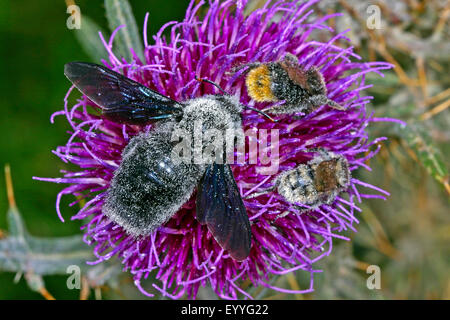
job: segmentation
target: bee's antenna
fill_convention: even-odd
[[[213,85],[219,89],[223,93],[227,95],[231,95],[228,93],[216,83],[210,80],[203,78],[198,78],[196,75],[194,79],[200,82],[206,82]],[[245,106],[243,107],[256,112],[259,113],[267,118],[271,121],[275,123],[279,121],[274,119],[264,112],[255,108],[243,105]]]
[[[268,115],[268,114],[263,111],[259,110],[255,108],[244,105],[244,108],[246,108],[250,110],[254,111],[262,115],[267,118],[271,121],[275,123],[279,121],[275,119],[274,119]]]
[[[210,80],[203,78],[199,78],[196,76],[195,75],[195,80],[199,81],[200,82],[206,82],[213,85],[218,88],[221,92],[227,95],[231,95],[228,93],[216,83]]]

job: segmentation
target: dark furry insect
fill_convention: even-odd
[[[293,204],[300,203],[309,206],[309,209],[297,205],[300,212],[310,211],[318,207],[323,204],[331,204],[339,193],[345,190],[349,185],[351,176],[347,159],[343,156],[323,149],[318,149],[319,154],[305,164],[300,164],[293,169],[285,171],[277,176],[272,187],[250,195],[246,198],[253,198],[275,190],[289,202]]]
[[[122,161],[111,182],[102,209],[103,213],[124,228],[130,234],[136,236],[148,235],[172,217],[191,196],[196,186],[198,186],[196,205],[197,220],[202,224],[206,224],[221,247],[228,251],[232,258],[239,261],[247,259],[251,246],[251,230],[247,212],[229,165],[216,163],[202,164],[175,162],[172,155],[174,145],[170,138],[173,130],[181,129],[193,136],[193,122],[197,120],[202,124],[201,130],[217,129],[223,132],[228,129],[238,129],[242,127],[241,113],[243,108],[236,97],[229,95],[208,95],[180,103],[162,95],[118,73],[99,65],[80,62],[72,62],[65,65],[64,74],[83,93],[102,108],[105,117],[114,121],[127,124],[142,124],[155,123],[155,127],[147,133],[142,133],[132,138],[122,153]]]
[[[326,104],[335,109],[344,110],[344,107],[327,97],[327,91],[323,76],[317,68],[312,67],[306,71],[300,64],[297,57],[291,54],[287,54],[282,61],[263,63],[254,63],[245,65],[241,67],[249,66],[245,80],[248,94],[255,102],[275,102],[284,100],[285,104],[274,106],[263,111],[276,114],[310,113],[322,105]]]

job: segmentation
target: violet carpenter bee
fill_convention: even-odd
[[[199,120],[203,130],[213,129],[222,131],[242,128],[241,112],[244,107],[237,98],[230,95],[208,95],[198,98],[180,102],[171,99],[105,67],[96,64],[80,62],[72,62],[65,65],[64,74],[86,96],[101,107],[106,118],[119,123],[142,125],[152,123],[156,126],[147,133],[142,133],[132,138],[123,151],[121,162],[113,177],[102,208],[103,213],[125,229],[128,233],[137,237],[150,234],[174,215],[189,198],[197,186],[196,217],[201,224],[205,224],[221,247],[229,252],[231,257],[239,261],[247,259],[251,246],[251,230],[248,215],[229,164],[221,164],[214,162],[209,164],[175,163],[171,155],[173,148],[171,134],[173,130],[181,129],[193,135],[193,121]]]
[[[335,109],[344,110],[344,107],[327,97],[327,91],[325,82],[322,74],[317,68],[313,67],[306,70],[300,65],[297,57],[291,54],[287,54],[283,60],[274,62],[246,64],[238,69],[248,66],[245,82],[249,96],[256,102],[270,102],[285,101],[285,104],[274,106],[263,111],[275,114],[292,114],[301,112],[305,114],[309,114],[322,105],[326,104]]]
[[[289,202],[293,204],[300,203],[308,206],[309,209],[296,205],[300,212],[305,212],[316,208],[323,204],[331,204],[339,193],[347,189],[350,183],[351,175],[348,162],[344,156],[322,149],[317,149],[319,154],[305,164],[300,164],[295,168],[283,172],[277,176],[272,187],[260,191],[247,196],[247,198],[253,198],[275,190]],[[309,151],[315,151],[314,148]]]

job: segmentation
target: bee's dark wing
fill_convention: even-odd
[[[206,224],[214,237],[221,247],[227,250],[231,256],[236,260],[241,261],[247,258],[249,254],[251,246],[251,231],[249,219],[241,196],[229,164],[211,164],[207,168],[199,184],[196,203],[197,219],[201,224]]]
[[[67,78],[84,94],[97,104],[102,107],[104,116],[116,122],[131,124],[144,124],[180,115],[182,114],[181,104],[126,77],[103,66],[91,63],[79,62],[70,62],[65,65],[64,72]]]

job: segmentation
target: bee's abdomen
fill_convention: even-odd
[[[184,163],[175,163],[171,157],[172,146],[170,142],[170,137],[165,136],[169,133],[154,131],[147,135],[142,134],[133,138],[123,152],[122,162],[116,171],[107,194],[102,210],[109,218],[119,224],[129,233],[136,236],[149,234],[175,214],[190,197],[200,177],[200,169],[197,165]]]
[[[286,100],[286,104],[297,104],[301,101],[305,101],[309,95],[308,91],[303,87],[292,80],[289,75],[287,71],[278,64],[272,64],[270,70],[271,68],[271,89],[275,97],[279,100]]]

